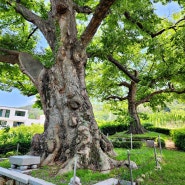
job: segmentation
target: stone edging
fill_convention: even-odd
[[[15,180],[17,182],[21,183],[23,185],[55,185],[52,183],[48,182],[41,179],[35,178],[28,175],[24,174],[11,170],[9,170],[5,168],[0,167],[0,176],[11,179]]]

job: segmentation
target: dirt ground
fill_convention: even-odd
[[[165,140],[166,149],[176,150],[174,149],[176,149],[175,144],[172,140],[167,140],[166,142]]]

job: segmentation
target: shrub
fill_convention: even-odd
[[[115,148],[125,148],[130,149],[131,147],[131,142],[129,141],[121,141],[117,139],[113,140],[112,139],[112,143]],[[132,145],[134,149],[138,149],[142,147],[142,142],[140,141],[134,141],[133,140]]]
[[[175,143],[175,146],[179,149],[185,151],[185,129],[177,129],[172,131],[171,130],[171,134],[173,139]]]
[[[144,122],[143,127],[147,130],[151,127],[153,127],[153,124],[149,123],[145,123]]]
[[[167,128],[154,127],[152,126],[150,127],[148,127],[147,130],[155,132],[160,133],[167,135],[170,135],[170,132],[171,130]]]
[[[7,157],[8,159],[8,157],[20,154],[21,153],[17,153],[17,151],[9,151],[11,152],[7,152],[5,155],[5,157]]]
[[[9,152],[16,152],[17,150],[17,144],[19,143],[6,143],[8,144],[4,144],[0,145],[0,154],[3,155],[1,154],[5,155]],[[24,154],[28,153],[31,146],[31,141],[27,141],[23,142],[20,142],[19,145],[19,150],[18,150],[20,154]]]
[[[21,126],[13,128],[10,129],[6,131],[4,130],[0,130],[0,155],[6,156],[4,155],[8,154],[6,155],[11,155],[11,153],[9,154],[8,152],[14,152],[14,154],[17,150],[17,145],[19,142],[19,150],[20,154],[24,154],[28,153],[31,146],[31,140],[33,135],[37,133],[42,133],[43,131],[43,126],[41,125],[35,125],[29,126],[21,125]]]
[[[38,133],[42,133],[43,131],[43,126],[41,125],[36,125],[28,126],[22,125],[18,127],[14,127],[9,130],[8,131],[8,132],[3,131],[5,130],[0,130],[0,145],[10,143],[16,143],[16,144],[21,142],[23,143],[28,141],[30,142],[34,134]]]
[[[99,124],[99,128],[105,135],[110,134],[108,135],[113,135],[117,132],[122,132],[128,130],[128,125],[115,122],[105,122],[107,123]]]

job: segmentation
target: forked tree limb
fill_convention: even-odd
[[[50,20],[50,17],[47,18],[49,19],[43,19],[39,16],[37,15],[27,8],[20,3],[16,3],[14,7],[13,7],[17,13],[19,13],[23,18],[29,22],[30,22],[35,25],[35,26],[39,28],[39,29],[43,34],[48,42],[48,43],[53,51],[54,49],[56,37],[55,39],[55,28],[53,20]],[[11,6],[12,6],[11,2],[6,2]],[[48,15],[48,16],[50,16],[49,12]]]
[[[73,3],[73,8],[77,11],[75,12],[87,14],[91,14],[93,11],[90,7],[86,6],[80,6],[75,3]]]
[[[109,61],[118,67],[118,69],[119,69],[123,72],[132,80],[137,83],[140,81],[136,76],[129,72],[129,70],[121,64],[115,59],[110,55],[109,54],[108,59]]]
[[[117,85],[122,86],[129,88],[131,87],[131,84],[127,83],[129,82],[123,81],[121,82]]]
[[[116,0],[100,0],[100,2],[95,10],[95,11],[91,20],[85,30],[81,36],[81,41],[84,47],[86,47],[88,44],[92,39],[101,23],[102,23],[103,20],[106,16],[109,10],[112,5]]]

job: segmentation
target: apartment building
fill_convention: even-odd
[[[28,110],[21,109],[8,107],[4,107],[0,106],[0,124],[1,126],[5,126],[6,125],[10,127],[14,127],[18,126],[22,124],[26,125],[37,124],[44,124],[45,118],[43,114],[42,116],[41,114],[40,119],[29,119],[29,115]]]

